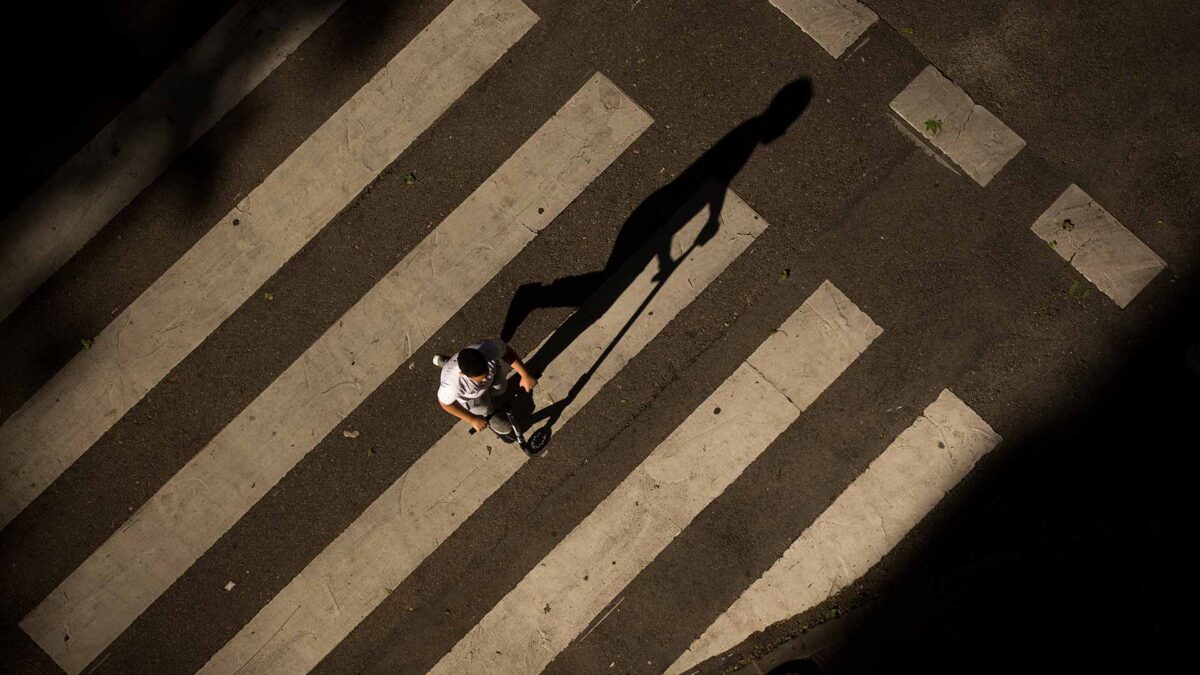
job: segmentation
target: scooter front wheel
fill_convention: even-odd
[[[532,452],[538,453],[545,448],[549,441],[551,436],[551,432],[548,426],[543,426],[528,437],[528,444]]]

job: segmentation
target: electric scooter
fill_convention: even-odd
[[[510,409],[510,405],[518,396],[512,396],[484,419],[490,422],[491,418],[498,415],[508,422],[512,430],[511,434],[512,438],[506,438],[507,435],[497,434],[501,439],[510,442],[514,440],[525,454],[530,457],[535,457],[541,452],[549,441],[550,435],[548,427],[544,427],[536,431],[527,440],[521,427],[518,423],[517,418]],[[472,428],[468,433],[473,435],[476,429]]]

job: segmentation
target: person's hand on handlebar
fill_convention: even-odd
[[[521,376],[519,385],[527,392],[532,392],[533,388],[537,385],[537,379],[527,373]]]
[[[486,418],[477,415],[468,420],[469,424],[473,427],[474,431],[481,432],[488,428],[488,422]]]
[[[518,354],[511,347],[507,347],[505,353],[502,358],[520,377],[519,386],[527,392],[531,392],[537,384],[537,380],[528,370]]]

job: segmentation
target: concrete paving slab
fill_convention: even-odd
[[[948,156],[981,186],[986,186],[999,172],[1025,145],[1024,140],[986,109],[976,104],[966,92],[944,76],[933,66],[928,66],[889,104],[893,110],[928,141]]]
[[[771,0],[772,4],[782,11],[835,58],[839,57],[879,18],[871,9],[853,0]]]
[[[1031,229],[1056,252],[1123,309],[1161,271],[1167,267],[1166,262],[1127,229],[1076,185],[1072,184],[1064,192],[1034,223]]]

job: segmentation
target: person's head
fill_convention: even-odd
[[[762,143],[767,144],[783,135],[792,122],[796,120],[812,98],[812,83],[807,79],[799,79],[783,87],[776,95],[767,109],[759,118],[759,136]]]
[[[457,354],[457,361],[460,371],[474,381],[481,382],[487,378],[488,372],[488,363],[487,359],[479,350],[472,348],[464,348]]]

